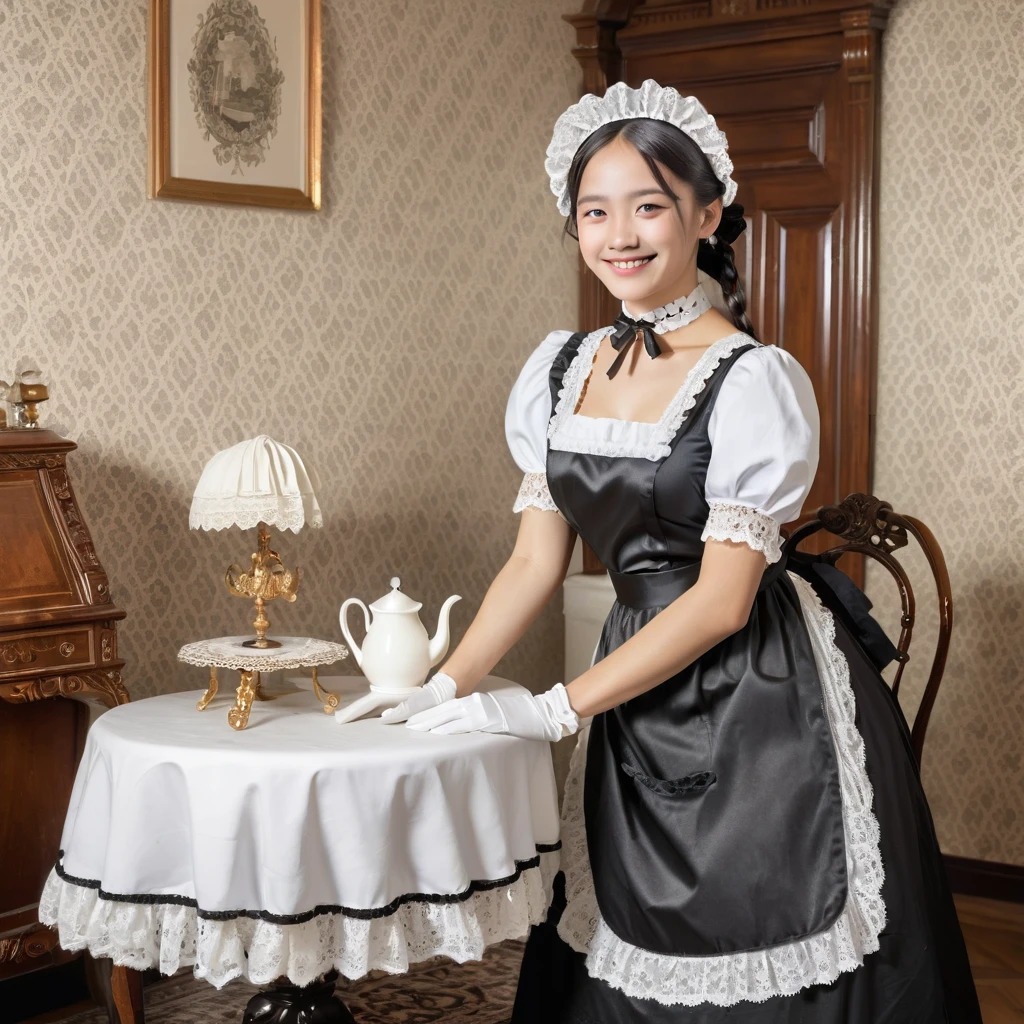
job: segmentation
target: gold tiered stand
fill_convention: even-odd
[[[349,652],[344,644],[305,637],[277,637],[278,646],[261,650],[245,644],[249,637],[237,636],[199,641],[183,646],[178,654],[178,660],[191,665],[209,668],[209,683],[206,691],[196,706],[198,711],[204,711],[218,693],[218,668],[238,670],[240,678],[233,706],[228,710],[227,721],[233,730],[246,729],[253,703],[276,699],[263,693],[261,687],[261,673],[281,670],[292,671],[301,668],[311,668],[315,697],[322,702],[324,713],[333,714],[339,706],[339,698],[320,687],[317,672],[318,667],[335,663],[347,657]]]

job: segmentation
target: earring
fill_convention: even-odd
[[[707,241],[709,245],[714,246],[717,241],[717,236],[713,233],[707,237]]]

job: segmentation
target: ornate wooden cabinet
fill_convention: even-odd
[[[111,603],[108,582],[76,502],[64,459],[77,445],[45,429],[0,429],[0,979],[75,957],[55,947],[56,934],[38,924],[37,905],[42,886],[56,856],[64,817],[90,714],[80,699],[94,699],[111,706],[128,701],[117,653],[116,623],[125,614]]]
[[[805,505],[804,519],[813,518],[815,507],[835,503],[851,492],[871,493],[877,323],[876,240],[881,41],[893,0],[584,0],[581,12],[564,16],[577,29],[574,53],[583,68],[583,91],[599,93],[618,80],[638,87],[646,77],[700,98],[727,134],[748,227],[735,246],[751,318],[762,340],[786,348],[798,358],[813,379],[821,416],[820,460],[815,485]],[[582,263],[580,328],[591,330],[613,320],[619,306]]]

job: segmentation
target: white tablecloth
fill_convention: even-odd
[[[100,718],[90,732],[66,818],[61,856],[47,883],[40,907],[41,921],[59,928],[61,945],[137,967],[157,966],[167,974],[191,962],[197,975],[219,985],[239,975],[261,984],[283,974],[299,985],[334,967],[352,979],[375,967],[398,973],[417,960],[441,953],[459,960],[478,958],[487,944],[523,934],[545,915],[558,856],[557,796],[548,744],[482,733],[448,737],[419,733],[373,718],[339,726],[305,693],[255,705],[247,730],[235,733],[215,710],[222,697],[201,714],[194,709],[199,691],[160,696],[115,708]],[[518,687],[503,679],[487,677],[486,688]],[[351,700],[366,681],[352,679]]]

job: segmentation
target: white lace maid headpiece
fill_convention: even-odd
[[[584,140],[598,128],[613,121],[632,118],[649,118],[667,121],[680,129],[697,144],[707,157],[715,174],[725,187],[722,206],[729,206],[735,198],[738,186],[732,178],[733,164],[727,153],[727,137],[717,126],[714,118],[694,96],[682,96],[674,87],[664,87],[648,78],[639,88],[632,88],[620,82],[609,87],[603,97],[588,93],[563,113],[555,123],[552,139],[547,149],[545,168],[549,175],[551,189],[556,197],[559,212],[566,217],[572,212],[567,187],[568,172],[576,152]]]

